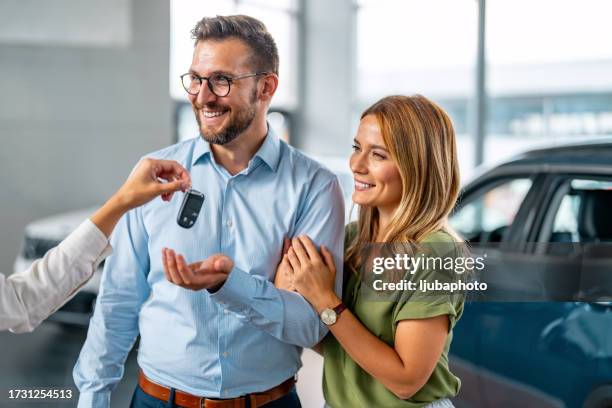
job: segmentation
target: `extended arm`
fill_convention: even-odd
[[[30,332],[72,297],[80,287],[88,281],[99,264],[111,251],[106,237],[91,221],[86,220],[58,246],[47,252],[43,258],[35,261],[26,271],[8,276],[0,275],[0,330],[9,329],[16,333]]]
[[[111,249],[107,240],[119,219],[125,212],[161,195],[168,200],[174,191],[189,188],[190,178],[184,168],[174,161],[144,159],[134,170],[122,187],[99,209],[61,243],[31,265],[26,271],[6,277],[0,274],[0,330],[10,329],[15,332],[24,332],[31,331],[66,302],[90,279],[100,262],[109,254]],[[158,179],[165,179],[168,183],[161,183]]]

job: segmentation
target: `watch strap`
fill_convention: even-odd
[[[337,306],[332,309],[336,314],[338,316],[346,309],[347,309],[346,305],[342,302],[340,302]]]

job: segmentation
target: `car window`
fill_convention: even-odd
[[[487,243],[502,242],[506,239],[509,228],[513,222],[523,201],[532,185],[532,180],[528,178],[516,178],[494,183],[483,191],[476,197],[458,208],[450,219],[450,225],[466,239],[471,242]]]
[[[612,223],[610,213],[612,206],[612,180],[601,180],[575,179],[570,182],[570,187],[561,200],[556,213],[548,241],[555,242],[590,243],[612,242]]]

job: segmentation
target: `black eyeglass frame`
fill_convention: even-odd
[[[215,95],[218,97],[224,97],[229,95],[233,81],[244,79],[261,75],[267,75],[269,72],[264,71],[232,77],[225,75],[219,74],[215,74],[209,77],[199,76],[193,73],[185,73],[180,76],[182,86],[188,94],[193,95],[198,95],[202,86],[203,81],[206,81],[208,89]],[[228,84],[227,93],[220,95],[214,91],[210,78],[220,77],[227,80]],[[192,77],[192,81],[196,79],[200,82],[198,87],[197,92],[193,93],[189,91],[188,87],[186,87],[183,78],[188,75]]]

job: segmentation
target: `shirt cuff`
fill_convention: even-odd
[[[227,309],[237,313],[244,313],[254,298],[257,290],[257,283],[254,277],[239,268],[234,267],[222,287],[215,292],[210,294],[211,298],[218,303],[226,307]]]
[[[111,393],[109,392],[87,392],[83,393],[80,393],[78,403],[78,408],[106,408],[110,407]]]
[[[60,249],[72,259],[78,257],[81,261],[94,264],[94,268],[112,252],[112,249],[107,238],[90,219],[87,219],[61,243],[59,245]]]

